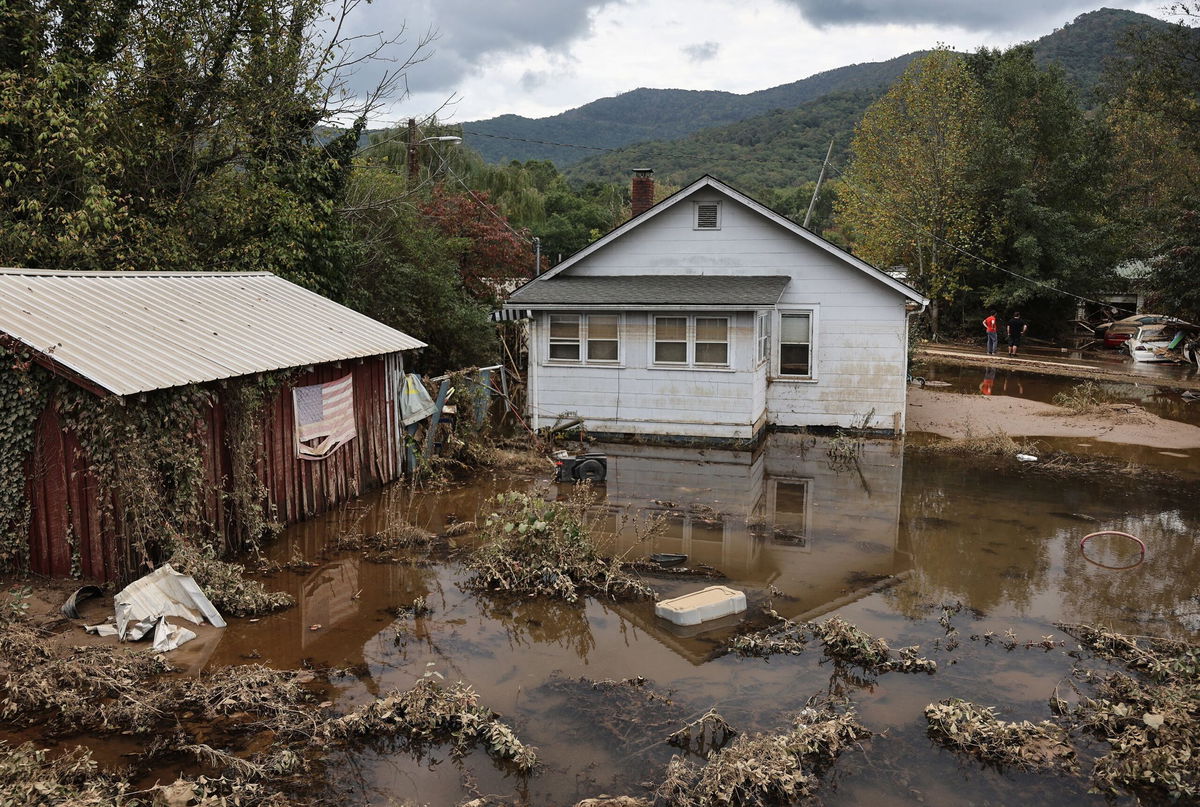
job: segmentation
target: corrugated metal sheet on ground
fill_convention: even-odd
[[[53,358],[56,362],[115,394],[123,395],[274,370],[391,353],[426,346],[421,341],[269,273],[223,273],[58,272],[0,268],[0,330]]]

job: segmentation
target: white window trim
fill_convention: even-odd
[[[597,312],[565,312],[551,311],[544,314],[544,337],[539,340],[544,347],[542,365],[565,366],[624,367],[625,349],[626,341],[625,314],[618,312],[605,311]],[[616,360],[587,359],[588,341],[588,319],[590,315],[617,316],[617,340],[618,356]],[[550,315],[567,315],[579,317],[579,359],[560,359],[550,357]]]
[[[694,200],[693,205],[692,214],[693,230],[700,231],[718,231],[722,229],[723,222],[722,209],[722,205],[720,200]],[[716,205],[716,225],[713,227],[699,227],[699,215],[700,205]]]
[[[773,321],[771,368],[772,381],[778,381],[801,384],[818,383],[819,353],[819,304],[811,305],[790,305],[776,310]],[[780,362],[781,354],[780,341],[782,334],[782,316],[789,314],[800,314],[805,313],[810,314],[810,350],[809,354],[810,376],[801,376],[783,375],[780,371]]]
[[[647,366],[652,369],[671,370],[687,370],[717,372],[737,372],[734,363],[736,352],[736,313],[697,313],[693,314],[673,313],[655,313],[650,315]],[[727,324],[726,340],[727,350],[727,361],[723,364],[697,363],[695,359],[696,331],[696,318],[705,319],[724,319]],[[660,362],[656,360],[656,321],[661,318],[680,318],[686,320],[686,362]]]
[[[773,353],[771,349],[772,327],[774,316],[772,310],[755,311],[755,339],[754,348],[755,354],[754,367],[760,367],[770,359]]]

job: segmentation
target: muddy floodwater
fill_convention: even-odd
[[[347,709],[428,674],[468,683],[538,750],[542,763],[534,775],[520,778],[479,751],[456,759],[444,745],[413,749],[396,742],[376,744],[327,760],[330,778],[347,803],[451,805],[484,793],[537,805],[561,805],[601,793],[644,795],[677,750],[665,744],[665,735],[714,706],[740,731],[780,731],[812,695],[833,691],[849,695],[875,737],[842,756],[829,777],[823,801],[834,805],[1103,804],[1081,778],[1004,772],[958,756],[927,739],[923,709],[930,702],[954,695],[997,707],[1005,719],[1046,719],[1047,699],[1072,668],[1074,643],[1053,622],[1099,622],[1130,633],[1186,637],[1172,610],[1200,580],[1200,501],[1122,480],[1071,482],[905,451],[899,442],[868,442],[855,462],[833,462],[824,439],[775,434],[756,453],[612,446],[600,517],[630,558],[654,552],[682,553],[725,574],[723,584],[747,592],[750,619],[768,602],[784,617],[819,620],[835,613],[895,646],[917,644],[938,663],[937,673],[856,678],[834,670],[814,642],[800,657],[743,658],[718,651],[737,628],[736,619],[703,630],[673,628],[654,616],[652,602],[513,602],[464,590],[465,572],[456,558],[431,560],[419,551],[403,563],[369,563],[358,553],[326,549],[342,531],[373,531],[398,516],[437,533],[452,521],[477,519],[496,490],[547,483],[525,478],[492,478],[443,494],[412,495],[397,487],[287,532],[271,551],[280,563],[304,557],[317,566],[267,577],[268,585],[294,593],[299,606],[259,621],[234,620],[212,648],[209,665],[239,664],[249,658],[288,668],[307,662],[349,668],[332,697],[336,709]],[[1078,548],[1081,537],[1102,528],[1138,534],[1148,546],[1143,563],[1131,542],[1090,541],[1086,558]],[[696,590],[712,581],[646,577],[661,598]],[[662,535],[638,544],[627,519],[640,515],[664,521]],[[577,679],[617,680],[644,676],[643,689],[596,689]],[[396,618],[389,610],[423,596],[433,611],[428,616]],[[1048,636],[1067,643],[1052,649],[1025,646]]]

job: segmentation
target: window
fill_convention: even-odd
[[[694,225],[694,229],[702,230],[707,229],[720,229],[721,224],[720,219],[720,203],[717,201],[701,201],[694,203],[695,220]]]
[[[700,368],[721,368],[730,366],[731,351],[730,318],[723,316],[717,317],[701,316],[654,316],[654,342],[652,364],[662,366],[690,366]]]
[[[586,319],[587,345],[587,361],[592,362],[617,362],[619,355],[618,344],[619,316],[615,314],[607,315],[587,315]]]
[[[729,322],[727,318],[697,317],[695,321],[695,363],[709,365],[727,365],[729,356],[728,329]]]
[[[598,363],[618,363],[620,356],[619,344],[620,314],[549,314],[548,358],[552,361]]]
[[[771,328],[771,312],[767,311],[757,313],[756,320],[757,363],[761,364],[767,361],[769,357],[769,348]]]
[[[655,317],[655,326],[654,359],[655,364],[686,364],[688,360],[687,352],[687,333],[688,317]]]
[[[549,314],[549,358],[553,360],[576,361],[580,360],[580,316],[573,314]]]
[[[780,318],[779,349],[779,372],[780,376],[805,377],[812,377],[811,355],[812,335],[812,312],[782,314]]]
[[[807,533],[809,505],[809,480],[771,480],[774,524],[772,532],[773,542],[803,547],[807,545]]]

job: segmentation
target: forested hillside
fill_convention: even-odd
[[[831,140],[834,140],[834,157],[840,163],[849,144],[850,134],[868,106],[885,92],[886,87],[882,85],[873,89],[832,93],[797,107],[773,112],[726,126],[710,128],[678,140],[641,143],[589,158],[568,168],[566,174],[573,180],[609,182],[623,181],[632,165],[653,167],[658,180],[669,185],[683,185],[706,173],[719,177],[752,194],[764,194],[768,189],[790,187],[808,180],[815,180]]]
[[[779,109],[790,109],[832,92],[842,92],[883,87],[895,80],[918,53],[910,53],[885,62],[848,65],[798,81],[743,95],[728,92],[641,88],[614,97],[604,98],[551,117],[535,119],[512,115],[462,124],[465,140],[489,162],[548,158],[561,167],[582,160],[595,152],[587,149],[567,148],[504,138],[516,138],[612,148],[642,141],[667,140],[688,135],[709,127],[729,124]]]

